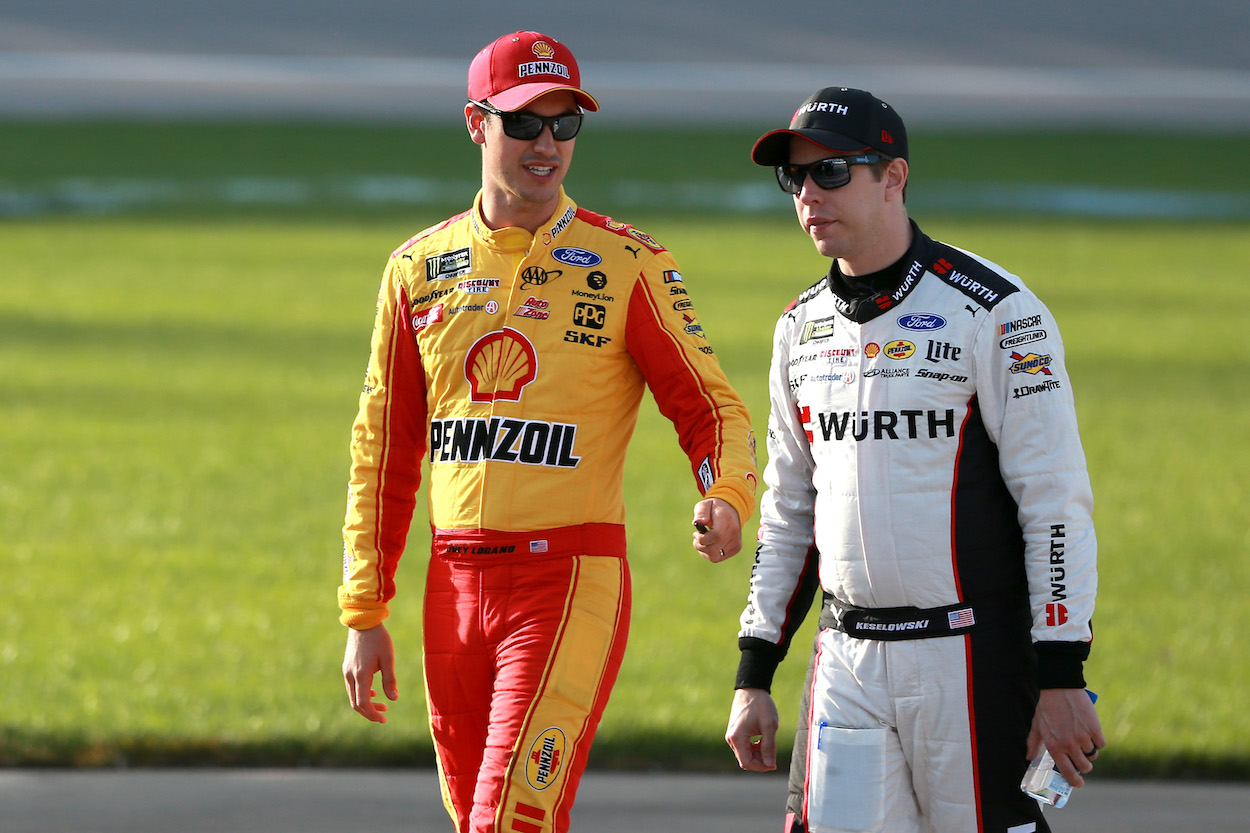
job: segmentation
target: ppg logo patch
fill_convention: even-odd
[[[606,308],[600,305],[585,303],[577,303],[574,310],[574,324],[592,329],[599,330],[604,328],[606,319]]]

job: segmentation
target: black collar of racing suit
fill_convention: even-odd
[[[910,220],[912,241],[908,250],[894,263],[879,271],[862,276],[847,276],[840,271],[836,257],[832,262],[828,276],[828,284],[834,296],[836,308],[844,316],[859,323],[864,323],[888,311],[903,300],[917,284],[927,262],[926,254],[932,241],[920,231],[914,220]]]

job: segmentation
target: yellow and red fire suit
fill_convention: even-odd
[[[636,228],[579,208],[562,192],[556,213],[534,234],[520,228],[488,229],[481,220],[480,193],[471,210],[417,234],[392,254],[382,282],[366,382],[355,424],[340,603],[342,623],[363,630],[386,618],[425,460],[429,467],[428,512],[434,535],[424,614],[425,680],[445,802],[459,831],[563,831],[591,741],[623,656],[629,617],[629,576],[625,557],[623,468],[645,385],[676,429],[702,495],[724,499],[744,522],[752,511],[757,480],[750,417],[724,376],[704,335],[677,264],[664,248]]]

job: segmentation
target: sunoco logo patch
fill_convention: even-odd
[[[532,743],[526,758],[526,779],[531,787],[539,791],[545,790],[555,782],[563,765],[566,748],[566,739],[564,734],[558,727],[550,727],[542,732]]]

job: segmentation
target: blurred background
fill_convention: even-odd
[[[706,332],[763,434],[770,335],[777,312],[828,268],[795,227],[790,200],[747,154],[761,131],[783,126],[808,94],[831,83],[866,88],[895,105],[909,126],[912,155],[908,208],[927,232],[1005,264],[1044,297],[1062,324],[1098,506],[1102,582],[1092,682],[1111,743],[1099,773],[1250,779],[1249,663],[1250,531],[1250,445],[1250,282],[1250,5],[1243,0],[920,0],[864,4],[732,0],[442,3],[388,0],[0,0],[0,565],[9,602],[0,607],[0,765],[281,764],[431,764],[419,674],[419,604],[428,528],[415,521],[390,627],[401,652],[403,697],[380,728],[348,710],[338,667],[344,640],[335,605],[350,426],[356,407],[385,256],[413,233],[468,205],[480,181],[479,156],[463,130],[465,78],[472,54],[503,33],[532,27],[569,43],[602,110],[585,121],[567,185],[577,203],[637,224],[676,253]],[[693,485],[667,423],[646,402],[625,474],[636,611],[627,662],[595,747],[596,766],[731,768],[722,739],[750,555],[712,569],[687,552]],[[805,663],[789,661],[778,678],[783,723],[792,721]]]
[[[498,34],[531,27],[566,41],[580,58],[587,86],[601,98],[603,120],[640,119],[682,122],[774,121],[788,116],[806,93],[833,83],[866,88],[895,105],[910,125],[1176,127],[1191,133],[1250,127],[1250,7],[1239,0],[1055,0],[1051,2],[936,0],[868,4],[795,1],[767,4],[737,0],[637,0],[625,6],[550,1],[441,3],[388,0],[216,0],[110,0],[50,0],[41,3],[0,1],[0,113],[35,115],[213,115],[370,117],[400,120],[459,119],[467,60]]]

